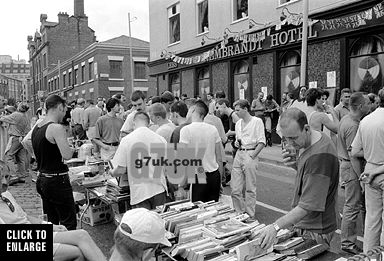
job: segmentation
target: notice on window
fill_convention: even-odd
[[[245,89],[239,89],[239,99],[245,99]]]
[[[336,71],[330,71],[332,72],[327,72],[327,87],[336,87]]]
[[[311,81],[313,82],[309,82],[309,88],[317,88],[317,81]]]
[[[263,92],[264,96],[264,98],[265,100],[268,94],[268,87],[264,86],[265,87],[261,87],[261,92]]]

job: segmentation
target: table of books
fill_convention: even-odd
[[[283,230],[279,231],[276,244],[269,249],[261,249],[260,244],[260,239],[257,238],[257,232],[265,226],[257,221],[248,222],[249,218],[248,214],[238,214],[227,204],[220,202],[191,202],[186,200],[169,203],[157,209],[165,223],[167,233],[167,237],[172,244],[172,247],[162,249],[162,260],[177,260],[200,261],[206,260],[217,261],[244,261],[248,260],[267,261],[273,261],[282,260],[286,261],[301,260],[336,260],[341,257],[340,255],[330,252],[325,245],[317,244],[316,241],[295,236],[295,233],[288,230]]]
[[[85,197],[78,201],[79,208],[78,219],[80,223],[80,227],[81,229],[84,222],[92,226],[107,223],[118,217],[119,214],[123,213],[130,208],[129,199],[130,201],[129,190],[129,186],[125,185],[121,186],[117,179],[108,175],[105,166],[105,162],[94,160],[87,161],[79,159],[73,159],[67,162],[69,166],[69,175],[74,192],[81,193]]]

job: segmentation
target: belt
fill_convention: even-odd
[[[245,148],[240,148],[237,150],[244,151],[251,151],[257,149],[255,148],[247,148],[249,149]]]
[[[110,146],[119,146],[119,142],[108,143],[104,142],[103,143]]]
[[[39,176],[48,177],[48,178],[52,177],[56,177],[63,176],[68,174],[68,172],[62,173],[52,173],[54,174],[43,173],[39,172],[38,175]]]

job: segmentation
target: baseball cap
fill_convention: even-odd
[[[134,240],[141,242],[148,243],[160,243],[166,246],[171,246],[171,244],[165,237],[166,232],[165,227],[165,223],[160,216],[156,213],[148,210],[144,208],[137,208],[128,211],[124,214],[119,227],[120,232]],[[128,231],[122,227],[124,223],[126,225],[132,230]]]

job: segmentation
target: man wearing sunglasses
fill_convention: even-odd
[[[69,231],[62,225],[53,225],[53,260],[85,260],[104,261],[106,258],[90,236],[85,230],[75,230]],[[44,224],[48,223],[32,216],[27,215],[21,207],[16,201],[12,194],[7,190],[10,176],[10,170],[7,164],[0,160],[0,224]]]

